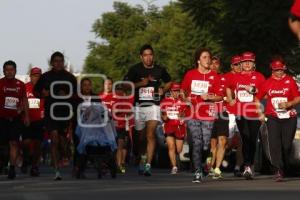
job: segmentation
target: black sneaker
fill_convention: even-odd
[[[203,173],[198,170],[197,170],[194,175],[194,178],[192,182],[195,183],[202,183],[203,181]]]
[[[234,176],[237,177],[242,177],[242,174],[240,170],[236,169],[234,171]]]
[[[8,177],[7,178],[11,180],[15,179],[16,178],[16,174],[15,169],[14,167],[10,167],[8,171]]]

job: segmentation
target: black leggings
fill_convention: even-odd
[[[268,116],[267,126],[268,130],[268,146],[264,148],[269,148],[270,155],[265,155],[269,158],[272,165],[275,169],[276,170],[288,170],[289,158],[291,153],[292,145],[294,139],[297,126],[297,118],[295,117],[288,119],[280,119],[270,116]]]
[[[243,145],[242,148],[244,160],[244,165],[246,166],[250,166],[254,164],[255,153],[256,149],[256,145],[258,137],[259,129],[262,123],[258,120],[252,120],[246,119],[243,117],[237,117],[236,121],[242,140]]]

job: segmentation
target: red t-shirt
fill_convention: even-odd
[[[249,93],[245,88],[247,86],[252,86],[256,87],[259,91],[262,85],[265,81],[265,80],[264,76],[260,73],[255,71],[254,72],[248,73],[244,73],[236,74],[233,78],[229,80],[228,85],[229,88],[234,92],[236,101],[236,115],[251,118],[258,118],[257,107],[254,102],[255,95]]]
[[[291,13],[296,16],[299,17],[300,17],[300,0],[295,0],[293,6],[291,8]]]
[[[260,99],[264,98],[266,95],[267,99],[267,102],[265,112],[266,115],[269,115],[282,119],[293,117],[295,117],[297,113],[295,109],[291,108],[287,110],[283,110],[278,108],[278,104],[281,102],[285,102],[292,101],[294,98],[299,96],[298,88],[295,81],[292,77],[286,75],[286,76],[279,80],[275,79],[276,78],[271,77],[263,84],[257,95],[257,98]]]
[[[126,98],[125,94],[118,94],[118,96],[116,96],[112,106],[112,113],[115,124],[117,129],[126,129],[128,132],[130,128],[134,126],[134,116],[133,111],[134,111],[133,107],[134,101],[134,96],[129,96]]]
[[[226,88],[230,86],[229,85],[231,81],[232,80],[236,77],[234,76],[238,73],[231,72],[229,72],[223,75],[224,76],[226,81],[225,84],[226,84],[225,87],[226,87],[225,90],[225,95],[226,93]],[[227,110],[229,114],[235,114],[235,116],[237,112],[236,110],[236,106],[231,106],[226,102],[224,102],[226,109]]]
[[[26,93],[25,84],[21,81],[17,79],[9,79],[4,78],[0,79],[0,117],[2,118],[21,117],[20,112],[23,108],[22,107],[22,102],[24,97],[26,97]]]
[[[175,133],[179,130],[177,129],[181,130],[181,126],[185,127],[185,123],[180,119],[180,115],[181,115],[185,116],[188,108],[188,105],[180,99],[175,99],[171,97],[167,97],[161,101],[160,108],[161,106],[161,111],[167,115],[168,119],[169,120],[165,121],[164,127],[165,133]]]
[[[33,85],[30,81],[29,83],[25,84],[26,90],[26,94],[28,99],[29,111],[30,120],[33,121],[38,121],[44,118],[44,100],[36,97],[34,96],[33,91],[34,86]]]
[[[100,92],[99,96],[103,104],[107,107],[110,112],[112,111],[112,106],[116,100],[115,95],[112,93],[107,94],[101,93]]]
[[[206,102],[202,99],[201,95],[206,94],[213,94],[219,96],[224,95],[220,89],[220,81],[219,77],[217,73],[213,71],[211,71],[206,74],[201,74],[197,69],[193,69],[188,71],[185,75],[183,80],[181,84],[181,89],[187,92],[189,97],[191,98],[192,108],[190,113],[192,118],[198,120],[212,121],[215,120],[216,112],[216,104],[212,102]]]

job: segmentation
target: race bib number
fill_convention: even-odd
[[[271,99],[271,102],[276,112],[279,119],[286,119],[290,118],[290,111],[286,111],[285,109],[280,109],[279,106],[280,103],[287,102],[287,98],[285,97],[275,97]]]
[[[28,101],[30,110],[31,109],[39,109],[40,107],[40,99],[35,98],[32,98],[28,99]]]
[[[279,106],[280,102],[281,103],[287,102],[287,98],[285,97],[275,97],[271,99],[271,102],[274,108],[277,112],[282,112],[286,111],[284,109],[280,109]]]
[[[13,110],[17,110],[17,106],[19,101],[19,99],[14,97],[6,97],[5,100],[4,108]]]
[[[154,100],[154,87],[143,87],[139,89],[139,100]]]
[[[207,81],[193,80],[191,84],[191,94],[197,95],[201,95],[209,93],[208,92],[209,86],[209,82]]]
[[[179,118],[179,111],[167,111],[166,114],[167,112],[167,117],[172,120],[178,120]]]
[[[253,102],[254,100],[254,96],[245,90],[240,90],[242,91],[238,91],[237,94],[238,100],[241,102]]]

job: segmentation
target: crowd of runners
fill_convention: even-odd
[[[154,51],[150,44],[141,46],[139,54],[141,62],[131,67],[122,81],[104,76],[103,91],[97,95],[93,93],[93,81],[88,76],[77,78],[65,69],[64,55],[58,51],[52,54],[50,61],[51,69],[43,74],[39,66],[30,70],[30,82],[25,83],[15,78],[18,65],[13,61],[6,61],[3,66],[4,77],[0,81],[0,169],[7,169],[8,179],[15,179],[16,169],[22,159],[21,171],[26,172],[30,165],[30,176],[40,176],[39,167],[43,153],[42,148],[45,138],[50,141],[51,164],[54,169],[54,180],[61,180],[61,162],[67,158],[73,160],[73,173],[76,178],[83,178],[87,162],[86,151],[87,141],[83,134],[90,132],[101,134],[112,133],[113,137],[94,136],[95,142],[107,151],[113,151],[114,162],[119,173],[126,173],[128,151],[131,151],[133,146],[138,149],[135,157],[138,164],[138,174],[146,176],[152,176],[152,164],[157,144],[156,134],[158,126],[162,125],[170,161],[171,174],[180,173],[178,155],[182,152],[184,141],[188,141],[190,146],[190,158],[194,175],[192,182],[197,183],[203,182],[205,176],[210,176],[214,179],[222,178],[221,166],[227,149],[236,138],[240,153],[234,168],[234,176],[243,176],[248,180],[254,178],[254,161],[257,141],[260,132],[264,130],[263,149],[273,169],[275,181],[282,181],[285,174],[290,173],[289,159],[297,125],[297,113],[295,108],[300,102],[299,89],[294,79],[286,73],[287,68],[284,59],[275,55],[270,61],[271,76],[267,78],[256,70],[256,53],[246,51],[232,57],[230,66],[231,72],[221,73],[221,59],[211,54],[210,50],[204,48],[196,49],[193,68],[187,71],[180,82],[174,82],[166,69],[154,62]],[[92,110],[94,104],[103,106],[105,113],[99,112],[100,117],[109,119],[103,124],[112,123],[112,126],[98,127],[90,127],[81,123],[97,113]],[[292,30],[296,33],[300,15],[298,10],[293,7],[290,22]],[[230,131],[230,123],[237,127]],[[138,140],[133,140],[133,135],[138,135]],[[70,151],[70,144],[75,151]],[[266,102],[263,106],[261,100]]]

